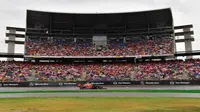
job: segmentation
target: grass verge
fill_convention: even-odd
[[[97,98],[95,97],[91,98],[77,97],[69,98],[65,98],[61,97],[63,98],[14,98],[10,99],[8,98],[4,99],[0,99],[0,112],[200,112],[200,99],[196,98]]]

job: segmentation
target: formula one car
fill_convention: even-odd
[[[107,89],[99,85],[89,84],[91,83],[87,83],[85,84],[78,84],[78,86],[81,90],[84,89]]]

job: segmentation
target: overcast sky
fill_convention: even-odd
[[[155,9],[168,8],[172,8],[173,15],[174,19],[174,24],[177,25],[194,24],[195,42],[193,42],[193,49],[196,50],[200,50],[200,32],[198,32],[200,29],[200,5],[199,7],[200,1],[198,0],[0,0],[0,52],[7,52],[7,46],[5,43],[5,38],[6,26],[23,27],[24,29],[25,25],[26,9],[46,11],[61,12],[65,12],[88,13],[94,13],[99,12],[97,13],[106,12],[123,12],[150,10]],[[25,47],[17,45],[15,51],[18,53],[22,53],[24,52],[24,48]],[[180,51],[184,51],[184,44],[178,44],[178,50]]]

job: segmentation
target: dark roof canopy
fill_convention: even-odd
[[[170,8],[165,8],[167,9],[162,9],[149,11],[135,12],[115,13],[65,13],[45,12],[39,11],[27,10],[27,28],[42,29],[47,29],[51,32],[52,31],[59,30],[57,31],[64,30],[89,30],[96,29],[100,30],[111,29],[121,29],[129,31],[130,30],[158,28],[161,27],[168,27],[173,28],[173,20],[172,13]]]

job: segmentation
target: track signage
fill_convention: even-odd
[[[92,84],[99,85],[200,85],[200,81],[196,80],[194,81],[97,81],[91,82]],[[77,86],[77,84],[83,84],[87,82],[85,81],[78,81],[76,82],[5,82],[0,83],[0,87],[62,87],[73,86]]]

